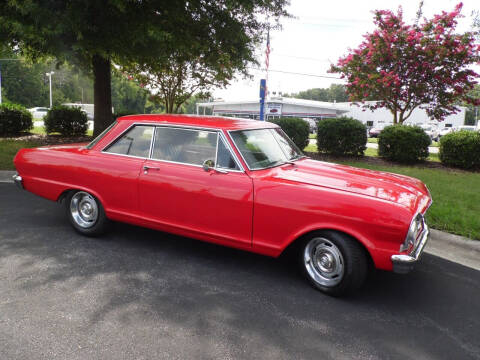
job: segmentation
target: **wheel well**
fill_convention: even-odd
[[[331,232],[335,232],[343,235],[357,242],[361,247],[364,251],[368,259],[369,267],[374,268],[374,263],[370,253],[366,247],[363,243],[353,236],[347,233],[334,229],[330,229],[326,228],[324,229],[318,229],[310,231],[300,236],[289,244],[283,251],[281,255],[295,253],[298,249],[302,241],[308,236],[314,233],[319,232],[324,232],[326,231]]]
[[[68,190],[64,190],[60,195],[57,200],[57,202],[61,203],[63,202],[65,198],[67,198],[70,193],[74,191],[76,191],[76,189],[66,189]]]

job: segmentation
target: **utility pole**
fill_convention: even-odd
[[[51,78],[54,73],[53,71],[50,72],[45,74],[49,77],[49,81],[50,97],[50,110],[52,107],[52,80]]]

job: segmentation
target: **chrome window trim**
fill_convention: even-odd
[[[130,155],[122,154],[107,152],[102,151],[102,154],[104,154],[118,156],[127,157],[132,158],[145,160],[149,158],[136,156]]]
[[[153,128],[153,129],[150,146],[150,151],[152,147],[152,142],[154,141],[155,125],[149,124],[139,124],[135,123],[133,124],[132,124],[126,129],[118,136],[114,139],[101,150],[102,153],[112,154],[131,157],[136,158],[148,159],[150,157],[142,157],[125,154],[121,154],[109,152],[108,153],[107,149],[122,137],[131,129],[136,126],[149,126]]]
[[[222,139],[225,146],[234,160],[239,169],[240,170],[227,168],[219,167],[217,168],[221,169],[225,169],[229,171],[236,172],[245,172],[244,168],[240,161],[238,159],[234,151],[223,132],[221,130],[220,132],[220,136]],[[218,151],[218,145],[217,147],[217,153]]]
[[[155,125],[153,131],[152,140],[150,146],[148,159],[151,159],[152,157],[155,141],[156,132],[157,128]]]
[[[96,137],[88,143],[85,147],[86,149],[90,150],[94,148],[117,124],[118,126],[118,122],[119,121],[115,120],[107,127]]]
[[[215,154],[214,167],[217,168],[218,151],[219,138],[219,134],[217,131],[216,145]]]
[[[203,165],[191,164],[192,163],[177,162],[168,160],[160,159],[153,158],[153,151],[154,147],[151,148],[152,151],[148,159],[152,161],[163,161],[163,162],[179,164],[188,165],[198,167],[202,167],[203,169]],[[215,133],[217,136],[217,145],[218,143],[218,131],[215,129],[209,129],[209,130],[185,127],[181,129],[183,130],[196,131],[200,132],[201,131],[212,133]],[[162,127],[174,128],[177,126],[164,126]],[[216,147],[215,152],[219,151]],[[159,126],[155,125],[154,124],[155,128],[158,127]],[[156,134],[156,129],[155,129],[154,134]],[[155,142],[155,139],[153,139],[153,142]],[[216,163],[216,159],[215,157],[215,161]]]
[[[152,122],[135,122],[130,125],[116,137],[100,150],[101,153],[120,156],[142,159],[147,159],[153,161],[157,161],[175,164],[180,164],[188,166],[203,167],[200,165],[177,162],[165,160],[155,159],[152,158],[155,140],[156,129],[157,127],[178,128],[196,130],[211,132],[216,132],[223,139],[226,146],[240,170],[234,169],[228,169],[229,172],[245,173],[245,169],[243,165],[239,160],[236,154],[222,129],[205,127],[176,124],[160,124]],[[154,127],[154,131],[152,137],[150,152],[148,157],[141,157],[123,154],[113,153],[104,151],[132,128],[139,125],[142,126],[150,126]],[[230,135],[231,134],[227,134],[235,145],[236,145]],[[229,133],[230,130],[225,130],[225,132]],[[228,168],[223,168],[219,167],[219,169],[226,169]],[[254,129],[245,129],[248,130],[256,130]],[[243,159],[243,157],[240,151],[239,152]],[[216,150],[218,152],[218,145]]]
[[[226,130],[230,138],[238,151],[240,155],[247,167],[249,171],[256,171],[263,170],[279,166],[281,166],[282,165],[277,165],[261,168],[255,169],[251,169],[248,163],[245,159],[242,153],[239,149],[232,136],[231,137],[231,132],[242,131],[263,130],[267,129],[272,130],[278,129],[278,127],[268,127],[264,128],[260,128],[246,129]],[[282,149],[281,148],[282,153],[284,153]],[[278,145],[278,141],[275,139],[276,140]],[[297,160],[299,159],[294,159]]]

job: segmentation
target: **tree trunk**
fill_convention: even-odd
[[[110,59],[106,59],[99,55],[94,55],[92,61],[94,80],[94,129],[93,133],[94,137],[98,135],[111,124],[113,120],[112,113],[111,84],[111,64]]]

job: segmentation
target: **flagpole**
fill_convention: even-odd
[[[268,87],[269,69],[269,63],[270,45],[270,37],[269,33],[270,31],[270,27],[268,24],[267,33],[267,39],[266,58],[266,80],[265,91],[267,99],[268,97]]]

